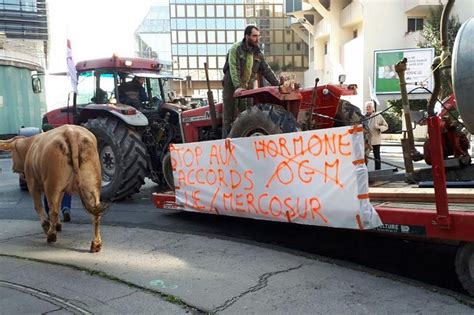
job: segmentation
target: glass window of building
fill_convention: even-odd
[[[219,17],[223,17],[221,18],[225,17],[225,9],[224,5],[216,5],[216,16]]]
[[[276,43],[280,43],[284,42],[283,35],[283,31],[274,31],[274,41],[272,42]]]
[[[207,45],[205,44],[199,44],[197,45],[198,49],[197,54],[200,55],[207,55]]]
[[[197,20],[192,18],[187,18],[186,20],[182,19],[184,20],[182,21],[187,23],[187,28],[185,29],[195,29],[200,28],[197,25]]]
[[[286,67],[287,66],[291,66],[289,67],[293,66],[293,56],[285,56],[284,58]]]
[[[209,56],[208,59],[209,64],[208,65],[210,69],[217,68],[217,66],[216,57],[214,56]]]
[[[302,57],[300,56],[294,56],[294,66],[298,68],[302,67]]]
[[[227,42],[230,43],[228,42],[232,43],[236,42],[235,36],[235,32],[233,31],[227,31]]]
[[[172,18],[176,17],[176,10],[175,5],[170,5],[170,15]]]
[[[206,43],[206,32],[204,31],[198,31],[198,43]]]
[[[186,55],[187,53],[187,45],[179,44],[178,47],[178,55]]]
[[[206,23],[207,29],[213,30],[216,29],[216,20],[214,19],[206,19]]]
[[[242,5],[236,5],[235,8],[235,16],[238,17],[244,17],[244,6]]]
[[[215,17],[215,9],[214,5],[207,5],[206,7],[207,17]]]
[[[226,5],[226,17],[235,17],[235,14],[234,5]]]
[[[200,69],[204,69],[204,63],[207,63],[207,57],[205,56],[199,56],[198,59],[198,68]]]
[[[224,44],[217,44],[217,54],[220,55],[226,55],[228,50],[227,46]]]
[[[275,4],[274,7],[274,16],[277,17],[284,17],[284,14],[283,5]]]
[[[206,19],[201,18],[196,20],[197,29],[206,29]]]
[[[177,10],[176,15],[178,17],[185,17],[185,6],[183,5],[177,5],[176,8],[176,12]]]
[[[250,17],[255,17],[255,11],[254,13],[255,7],[255,6],[251,4],[247,4],[246,6],[245,4],[245,12],[246,12],[245,16],[249,18]]]
[[[193,5],[189,5],[189,3],[186,7],[187,11],[187,17],[195,17],[195,6]]]
[[[177,31],[172,31],[171,33],[172,37],[171,36],[172,40],[172,43],[177,43]]]
[[[188,31],[188,42],[191,43],[196,43],[196,31]]]
[[[217,42],[220,43],[225,43],[226,41],[225,37],[226,33],[225,31],[217,31]]]
[[[185,30],[187,29],[186,20],[184,19],[178,19],[177,22],[177,29],[181,30]]]
[[[197,45],[195,44],[188,44],[187,47],[189,56],[190,55],[197,55],[198,53]]]
[[[179,57],[179,65],[181,69],[183,69],[188,68],[187,57]]]
[[[188,42],[186,40],[186,31],[178,31],[178,43],[184,43]]]
[[[218,56],[218,68],[221,68],[221,70],[224,66],[226,61],[226,57],[224,56]]]
[[[217,45],[215,44],[207,44],[207,54],[210,55],[217,55]]]
[[[226,29],[226,19],[224,18],[220,18],[222,19],[216,19],[216,28],[219,29]]]
[[[196,16],[199,17],[205,17],[205,6],[203,5],[197,5],[196,8]]]
[[[190,56],[189,59],[189,68],[192,69],[196,69],[197,67],[197,57],[193,56]]]
[[[207,36],[208,38],[208,42],[211,43],[215,43],[216,41],[216,35],[215,31],[208,31]]]

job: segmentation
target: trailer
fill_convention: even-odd
[[[364,229],[361,233],[378,233],[391,234],[401,238],[431,241],[436,242],[447,242],[458,247],[455,262],[455,268],[459,281],[470,295],[474,297],[474,189],[446,189],[445,147],[446,143],[442,138],[441,126],[442,122],[439,116],[435,115],[433,109],[439,90],[439,70],[451,66],[442,64],[448,59],[444,56],[435,58],[433,69],[435,80],[435,90],[428,108],[428,116],[426,120],[429,134],[430,150],[430,161],[434,188],[414,188],[402,182],[396,187],[370,187],[368,196],[383,224],[375,229]],[[453,56],[453,80],[458,109],[468,130],[474,134],[474,108],[471,103],[471,88],[474,84],[474,77],[472,73],[468,73],[468,69],[472,70],[474,63],[472,44],[468,44],[474,36],[474,18],[463,24],[457,36]],[[185,206],[176,202],[176,197],[173,191],[166,193],[156,193],[152,194],[152,200],[157,208],[166,209],[187,210]],[[450,0],[443,11],[442,21],[446,21],[454,1]],[[409,159],[414,157],[416,152],[411,151],[403,155]],[[461,164],[461,172],[469,170],[472,179],[472,168],[465,168]],[[404,146],[410,150],[415,147],[409,143]],[[447,37],[442,31],[442,42]],[[209,212],[220,216],[219,211]],[[318,110],[311,105],[311,111]],[[288,219],[288,223],[295,223]]]

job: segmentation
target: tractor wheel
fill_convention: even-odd
[[[240,114],[233,124],[229,136],[230,138],[243,137],[258,136],[276,134],[294,132],[298,130],[296,120],[294,116],[280,106],[271,104],[260,104],[250,107]]]
[[[458,278],[460,282],[466,291],[472,296],[474,296],[474,243],[461,243],[458,249],[455,260],[455,267]]]
[[[146,148],[140,138],[139,134],[128,128],[118,120],[110,117],[101,117],[89,120],[82,125],[90,130],[97,138],[99,156],[101,164],[102,174],[102,185],[101,198],[105,200],[118,200],[123,199],[139,191],[140,187],[144,184],[144,179],[147,175]]]
[[[175,189],[173,173],[171,161],[171,155],[169,151],[165,154],[165,155],[162,161],[162,169],[165,180],[170,189]]]

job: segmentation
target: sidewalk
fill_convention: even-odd
[[[102,226],[103,250],[97,254],[87,253],[92,236],[92,225],[63,224],[63,232],[59,232],[57,244],[48,245],[39,222],[15,220],[0,220],[0,308],[5,314],[58,312],[62,314],[112,313],[135,314],[163,313],[176,314],[210,312],[228,314],[254,313],[259,314],[383,314],[412,313],[473,314],[472,299],[452,292],[437,292],[432,288],[401,279],[396,280],[386,277],[383,273],[325,259],[309,258],[254,245],[201,236],[132,228]]]

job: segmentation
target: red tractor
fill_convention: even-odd
[[[110,200],[122,199],[138,191],[147,176],[160,185],[173,187],[170,158],[168,150],[169,144],[174,143],[214,140],[220,138],[222,121],[222,104],[213,104],[193,109],[172,102],[166,90],[166,83],[169,78],[160,74],[161,64],[154,60],[131,58],[119,58],[115,56],[111,58],[79,62],[76,66],[78,74],[78,91],[71,96],[71,105],[48,112],[43,119],[43,124],[54,127],[64,124],[82,124],[97,136],[102,169],[102,198]],[[243,111],[234,123],[230,133],[231,137],[253,136],[331,127],[341,122],[361,119],[360,109],[340,99],[342,95],[356,95],[356,86],[341,84],[319,86],[314,88],[299,89],[295,87],[266,87],[245,91],[237,98],[252,98],[254,105]],[[136,76],[144,77],[146,90],[149,100],[133,107],[118,102],[120,85],[131,80]]]

